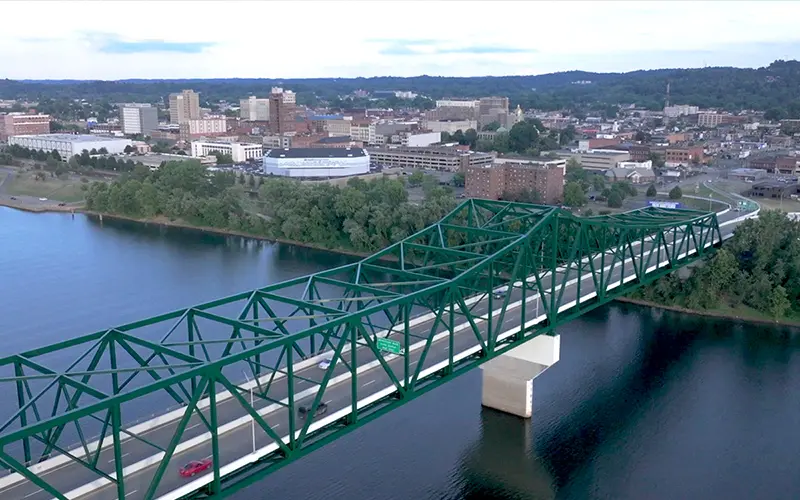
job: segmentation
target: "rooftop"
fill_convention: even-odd
[[[81,135],[71,134],[38,134],[34,135],[27,135],[13,136],[16,137],[21,137],[35,139],[60,141],[79,142],[109,142],[123,140],[129,140],[125,138],[113,137],[108,137],[96,135],[80,134]]]
[[[333,144],[350,142],[353,140],[348,136],[335,136],[333,137],[325,137],[321,138],[316,142],[322,144]]]
[[[271,158],[335,158],[362,157],[367,155],[366,151],[361,148],[276,148],[268,151],[265,156]]]

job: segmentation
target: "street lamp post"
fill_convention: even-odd
[[[255,420],[251,415],[251,426],[252,444],[252,448],[254,454],[256,450],[255,425]],[[254,399],[253,386],[250,386],[249,390],[250,394],[250,400],[251,408],[255,411],[254,403]],[[249,386],[250,383],[249,378],[243,370],[243,374]]]

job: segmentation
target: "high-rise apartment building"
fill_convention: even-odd
[[[199,95],[192,90],[183,90],[182,92],[170,94],[169,99],[170,122],[174,124],[179,124],[191,120],[200,118]]]
[[[276,134],[282,134],[296,131],[294,121],[295,117],[296,97],[295,93],[278,87],[273,87],[269,99],[269,128],[271,133]]]
[[[123,134],[139,134],[148,135],[158,129],[158,116],[157,109],[150,104],[146,103],[128,103],[119,105],[120,124]]]
[[[499,159],[492,165],[468,166],[465,170],[465,194],[469,197],[492,199],[499,199],[505,193],[512,193],[527,189],[535,191],[541,196],[543,202],[549,204],[559,203],[563,198],[564,177],[566,161],[562,159],[543,161],[520,159]]]
[[[20,135],[33,135],[46,134],[50,133],[50,123],[51,119],[50,115],[44,114],[27,114],[19,112],[13,112],[6,114],[0,114],[0,140],[5,141],[8,137]]]
[[[270,98],[256,98],[255,96],[251,96],[246,99],[240,100],[240,119],[247,121],[268,121],[270,118]]]

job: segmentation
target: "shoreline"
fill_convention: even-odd
[[[333,249],[319,245],[283,239],[271,238],[241,231],[200,226],[190,224],[183,222],[173,221],[166,218],[147,219],[143,219],[115,214],[111,214],[82,209],[76,209],[75,211],[94,218],[107,218],[139,223],[145,225],[152,224],[157,226],[168,227],[192,230],[225,236],[234,236],[253,239],[275,243],[286,244],[310,249],[329,252],[349,256],[362,258],[372,254],[342,249]]]
[[[12,205],[0,199],[0,205],[32,213],[45,213],[49,212],[60,213],[77,212],[97,219],[101,217],[137,223],[146,225],[151,224],[158,226],[194,230],[224,236],[234,236],[253,239],[275,243],[287,244],[309,249],[329,252],[352,257],[365,257],[372,254],[341,249],[333,249],[319,245],[282,239],[270,238],[240,231],[199,226],[167,219],[141,219],[133,217],[86,210],[80,207],[28,207]],[[684,314],[745,322],[755,324],[764,324],[794,327],[800,327],[800,321],[782,320],[771,320],[739,315],[711,310],[697,310],[676,306],[667,305],[626,297],[617,297],[614,301],[646,307],[650,307]]]
[[[0,199],[0,207],[4,207],[18,210],[30,213],[59,213],[82,212],[82,205],[78,206],[71,206],[67,205],[62,207],[50,205],[43,205],[41,206],[28,204],[24,202],[16,203],[12,200],[6,200]]]
[[[761,318],[756,318],[749,316],[740,316],[735,314],[711,310],[700,310],[690,309],[679,306],[671,306],[628,297],[619,297],[613,300],[624,303],[670,311],[684,314],[731,320],[755,324],[762,324],[776,326],[800,327],[800,322],[786,319],[778,320],[772,320]]]

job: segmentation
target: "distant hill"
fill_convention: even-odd
[[[204,100],[213,101],[222,99],[235,101],[248,95],[264,96],[271,86],[281,86],[294,90],[302,102],[315,103],[321,99],[341,104],[336,98],[360,89],[372,92],[379,90],[409,90],[434,99],[446,97],[474,97],[488,95],[508,95],[514,105],[519,104],[526,108],[554,109],[629,104],[655,109],[663,108],[667,82],[671,85],[671,102],[732,110],[747,109],[779,109],[783,116],[800,117],[800,62],[778,60],[766,67],[755,69],[724,67],[713,67],[697,69],[664,69],[623,73],[597,73],[574,71],[528,76],[478,77],[462,78],[423,76],[405,78],[395,77],[300,79],[232,79],[164,80],[78,81],[73,80],[25,81],[0,80],[0,99],[25,98],[34,100],[64,98],[106,99],[111,102],[130,101],[160,101],[168,94],[184,88],[191,88],[201,93]]]

